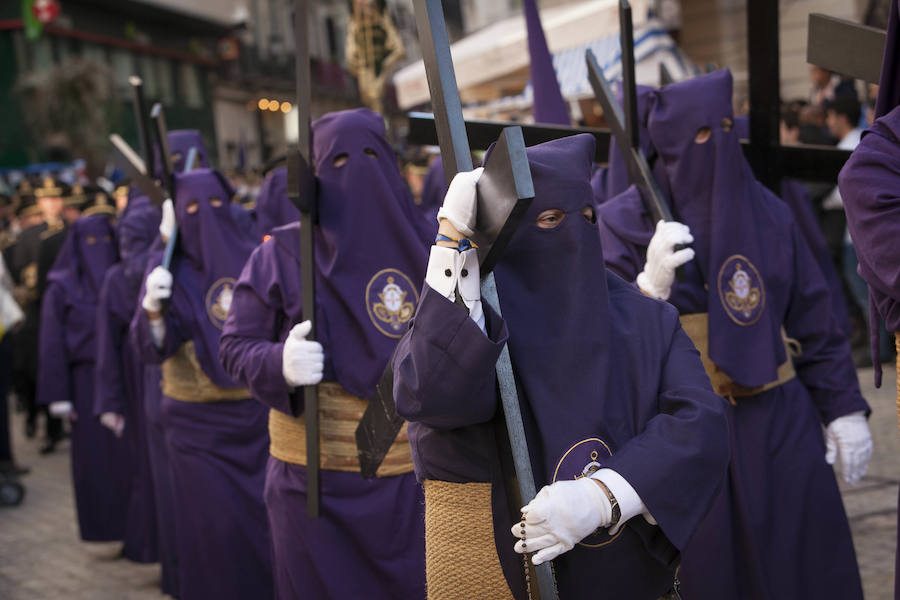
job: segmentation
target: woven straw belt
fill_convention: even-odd
[[[469,600],[477,598],[496,600],[512,600],[513,596],[504,577],[495,545],[491,504],[491,483],[453,483],[427,479],[424,484],[425,498],[426,570],[428,600]]]
[[[247,388],[222,388],[213,383],[202,369],[197,358],[193,341],[188,341],[182,345],[176,353],[162,364],[162,390],[163,394],[176,400],[185,402],[206,403],[243,400],[252,396]]]
[[[322,382],[318,387],[320,422],[320,464],[322,469],[351,472],[359,472],[360,468],[355,435],[356,429],[367,405],[367,401],[350,394],[339,384],[332,382]],[[304,416],[294,417],[276,410],[270,410],[269,417],[270,455],[284,462],[305,466],[307,462],[306,447],[306,429]],[[412,472],[414,467],[407,435],[407,426],[405,422],[401,430],[376,473],[378,477],[394,476]]]
[[[780,386],[795,378],[796,374],[793,364],[793,358],[802,354],[802,348],[797,341],[788,337],[783,327],[781,329],[787,360],[778,367],[775,380],[760,386],[751,387],[743,386],[735,382],[711,360],[709,354],[708,313],[698,313],[680,316],[682,327],[691,339],[700,354],[705,369],[709,377],[715,393],[729,400],[732,404],[736,404],[735,398],[753,396]]]

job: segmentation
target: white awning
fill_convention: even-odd
[[[460,90],[492,81],[529,66],[526,28],[523,14],[491,25],[453,44],[451,48],[457,82]],[[595,41],[618,35],[618,0],[592,0],[578,4],[562,6],[540,12],[549,50],[555,55],[570,49],[581,47],[583,64],[583,48]],[[419,60],[401,69],[393,77],[400,109],[406,109],[426,103],[430,100],[423,61]],[[647,0],[632,0],[632,13],[636,29],[646,24]]]
[[[621,79],[621,56],[619,36],[617,32],[604,38],[554,54],[553,63],[563,96],[568,102],[594,96],[588,78],[585,57],[586,50],[592,50],[607,79],[613,81]],[[662,28],[659,22],[652,19],[634,31],[635,45],[636,80],[639,85],[659,86],[660,63],[664,64],[676,81],[692,77],[700,73],[692,62],[678,47],[675,42]],[[491,118],[492,113],[525,109],[533,104],[533,89],[530,81],[521,94],[506,97],[480,105],[468,105],[466,112],[471,118]]]

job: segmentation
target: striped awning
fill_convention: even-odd
[[[621,55],[619,34],[615,34],[553,54],[553,63],[563,96],[566,100],[573,101],[594,96],[588,78],[585,54],[588,49],[592,50],[607,79],[613,81],[621,79]],[[699,74],[699,70],[677,46],[675,42],[661,26],[659,22],[651,19],[635,30],[635,64],[637,84],[659,86],[660,63],[664,64],[675,80],[689,78]],[[506,97],[480,105],[467,105],[467,113],[483,117],[489,113],[529,108],[533,102],[533,91],[530,81],[521,94]]]

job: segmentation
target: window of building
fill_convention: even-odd
[[[204,108],[204,101],[202,85],[198,68],[194,65],[189,63],[182,63],[179,67],[179,85],[181,98],[184,104],[190,108]]]
[[[160,98],[163,103],[168,104],[174,104],[176,100],[175,95],[175,83],[173,77],[173,65],[171,60],[163,57],[156,57],[157,69],[157,73],[159,78],[160,88]]]
[[[31,66],[32,70],[43,70],[48,69],[53,66],[54,62],[52,43],[48,36],[44,36],[31,44],[32,49],[31,58]]]
[[[123,94],[128,94],[130,87],[128,80],[136,71],[135,68],[134,56],[126,50],[118,48],[113,48],[110,52],[110,57],[115,87],[117,91]]]
[[[93,62],[99,65],[107,65],[106,50],[103,46],[89,43],[83,43],[81,49],[81,55],[83,59]]]

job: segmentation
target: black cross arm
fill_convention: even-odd
[[[296,93],[295,104],[298,116],[298,143],[288,151],[288,196],[300,211],[300,234],[301,301],[303,318],[311,321],[312,328],[306,339],[314,341],[316,332],[315,293],[314,226],[317,222],[317,198],[315,178],[313,167],[310,127],[311,120],[310,63],[308,34],[309,0],[295,0],[294,11],[294,26],[296,53]],[[320,510],[320,483],[319,406],[317,386],[303,386],[302,392],[306,437],[307,515],[312,518],[318,518]]]
[[[873,83],[879,82],[886,37],[886,31],[880,29],[813,12],[809,15],[808,28],[807,62],[843,75]]]
[[[108,137],[113,146],[115,163],[123,170],[132,183],[138,187],[149,199],[152,204],[161,205],[166,197],[153,178],[147,175],[146,165],[139,155],[132,149],[128,143],[117,134],[112,134]]]
[[[633,139],[622,117],[623,112],[592,51],[587,49],[586,56],[589,78],[596,98],[602,107],[612,134],[627,165],[633,182],[640,188],[643,200],[655,223],[660,220],[673,221],[671,212],[659,187],[654,178],[646,158],[638,145],[633,144]],[[636,100],[633,94],[630,96],[636,106]],[[637,131],[636,124],[632,131]]]

